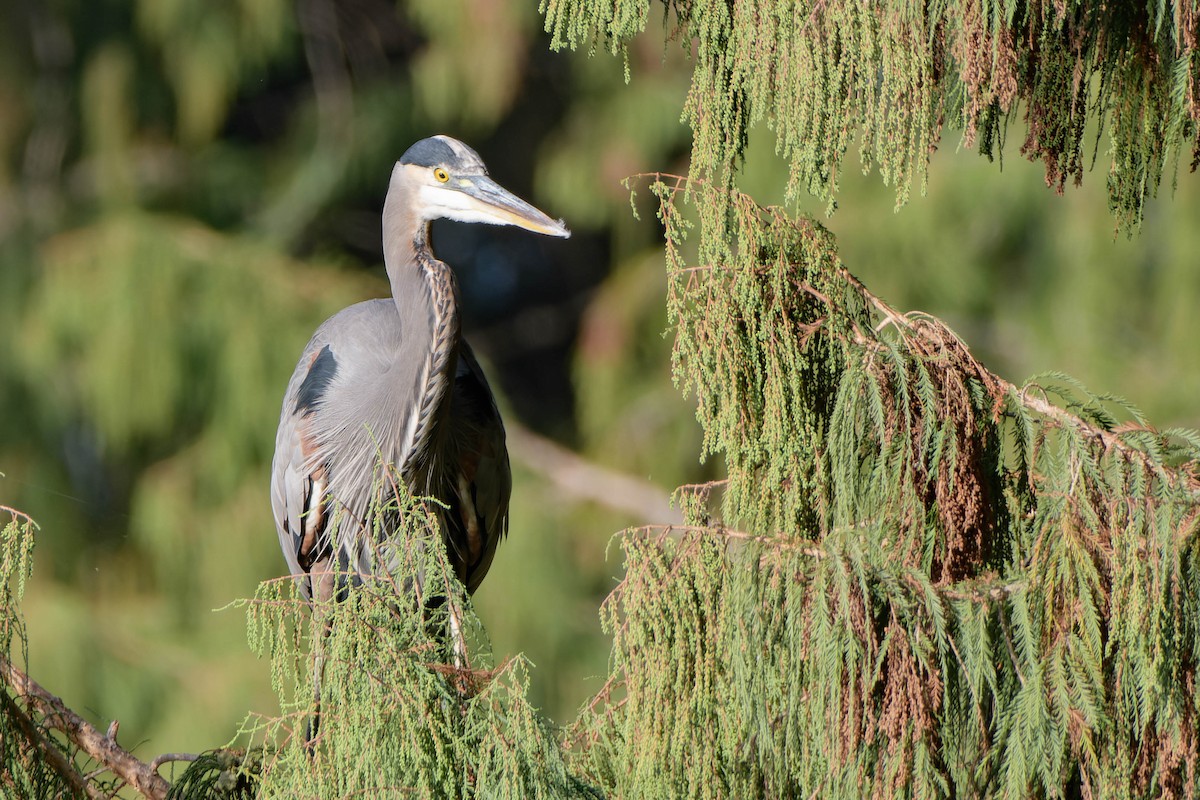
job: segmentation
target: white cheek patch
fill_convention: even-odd
[[[477,200],[461,191],[425,185],[419,189],[420,203],[423,219],[430,220],[444,217],[456,221],[472,223],[483,223],[499,225],[514,224],[511,220]],[[469,183],[465,181],[459,181],[460,185]]]

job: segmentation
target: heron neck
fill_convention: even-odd
[[[397,183],[397,177],[393,175],[393,183],[386,197],[382,216],[383,220],[382,234],[385,263],[388,275],[394,288],[398,278],[403,278],[403,274],[417,264],[419,255],[433,256],[430,244],[430,224],[412,211],[412,190],[402,183]]]
[[[405,341],[423,351],[417,358],[415,382],[399,388],[396,397],[406,397],[408,390],[415,390],[416,403],[406,414],[406,440],[410,443],[402,455],[401,470],[415,480],[418,466],[429,464],[429,454],[436,452],[437,421],[449,395],[455,371],[460,332],[458,287],[454,271],[435,257],[430,246],[429,223],[404,213],[388,213],[393,200],[390,194],[385,208],[384,246],[386,266]],[[406,360],[416,354],[407,348],[396,357]],[[396,373],[397,380],[411,381],[413,376],[404,377],[405,369]]]
[[[431,346],[435,351],[444,345],[449,345],[448,349],[454,349],[459,335],[459,291],[455,274],[449,266],[435,257],[430,244],[429,223],[423,220],[384,229],[385,264],[394,301],[403,321],[411,324],[424,315],[428,320],[432,335]]]

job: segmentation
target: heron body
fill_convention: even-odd
[[[429,225],[434,218],[513,225],[553,236],[569,236],[568,229],[494,183],[474,150],[449,137],[438,136],[416,142],[394,166],[383,214],[383,247],[393,297],[360,302],[336,314],[320,326],[304,350],[285,392],[272,471],[272,505],[284,557],[306,596],[327,599],[337,594],[332,569],[368,574],[382,566],[374,563],[375,544],[395,531],[395,520],[371,518],[389,484],[383,470],[394,469],[414,495],[434,497],[446,507],[441,514],[448,558],[459,578],[472,593],[487,573],[498,542],[506,532],[511,480],[502,422],[484,373],[460,333],[459,294],[453,269],[436,258],[430,246]]]

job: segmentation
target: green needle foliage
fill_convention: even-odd
[[[63,777],[51,762],[51,758],[67,759],[61,747],[47,734],[37,732],[28,715],[18,706],[19,700],[5,687],[0,693],[0,797],[75,797],[82,794]],[[0,530],[0,660],[7,664],[18,660],[23,664],[24,630],[19,605],[31,567],[35,525],[29,517],[1,506],[0,513],[10,518]]]
[[[613,674],[571,732],[581,769],[615,797],[804,797],[1176,797],[1194,797],[1200,753],[1196,668],[1200,661],[1200,578],[1196,521],[1200,520],[1200,434],[1183,430],[1157,431],[1120,398],[1093,395],[1064,375],[1042,376],[1019,388],[987,372],[948,328],[932,317],[895,313],[842,267],[827,231],[723,188],[675,179],[653,183],[666,233],[676,379],[696,400],[707,453],[724,457],[727,479],[680,491],[688,527],[635,530],[624,537],[627,576],[603,609],[603,620],[614,639]],[[700,239],[691,259],[684,254],[688,234]],[[685,218],[686,197],[695,205],[696,219]]]
[[[309,604],[290,577],[263,582],[254,599],[246,601],[249,645],[268,665],[283,715],[250,714],[236,738],[244,746],[204,752],[172,783],[166,800],[232,800],[244,798],[319,798],[388,797],[520,799],[600,798],[600,792],[571,774],[555,731],[528,700],[529,674],[520,656],[493,668],[484,632],[446,556],[437,517],[425,502],[408,497],[392,473],[393,492],[381,493],[376,519],[402,520],[399,531],[376,547],[376,563],[388,566],[375,577],[341,572],[335,579],[344,589],[340,598]],[[117,797],[123,784],[51,732],[71,723],[19,709],[22,700],[6,685],[0,697],[0,797]],[[31,564],[33,521],[15,517],[0,533],[0,632],[6,649],[0,667],[13,661],[8,652],[22,625],[17,603]],[[458,615],[473,663],[457,663],[449,638],[451,608]]]
[[[491,669],[483,631],[446,555],[437,518],[427,506],[406,496],[389,498],[385,514],[403,521],[399,532],[377,549],[376,560],[390,569],[378,577],[355,578],[343,599],[309,604],[301,599],[291,578],[265,582],[247,608],[250,647],[270,661],[273,680],[284,714],[279,718],[251,717],[243,732],[264,748],[255,796],[265,798],[319,797],[324,798],[407,796],[427,798],[593,798],[597,794],[568,773],[558,739],[527,699],[528,673],[520,658]],[[470,651],[476,664],[457,666],[448,646],[451,608],[457,609],[465,631],[479,645]],[[320,659],[319,708],[314,705],[313,651]],[[318,734],[310,746],[305,742],[305,726],[319,718]]]
[[[680,490],[687,527],[631,531],[624,538],[627,575],[602,612],[614,645],[610,680],[572,728],[570,742],[583,771],[616,797],[1193,797],[1197,791],[1200,634],[1196,534],[1200,511],[1200,434],[1157,430],[1120,398],[1092,394],[1065,375],[1043,375],[1018,388],[988,372],[939,319],[894,312],[840,265],[832,237],[819,226],[761,206],[733,187],[753,124],[766,121],[786,162],[788,200],[806,190],[833,203],[843,158],[857,131],[865,167],[876,165],[904,203],[948,120],[988,157],[998,153],[1010,119],[1024,116],[1024,155],[1044,161],[1049,186],[1082,179],[1086,130],[1108,134],[1110,205],[1120,225],[1135,228],[1172,158],[1197,147],[1197,6],[1193,3],[785,3],[665,3],[665,29],[694,53],[693,79],[682,114],[694,131],[690,177],[653,180],[665,231],[675,380],[696,401],[705,455],[722,458],[726,479]],[[622,52],[647,23],[650,3],[589,4],[550,0],[541,5],[556,45]]]
[[[785,188],[791,200],[805,190],[827,201],[832,211],[845,156],[857,133],[863,169],[877,166],[885,182],[896,187],[898,205],[907,201],[914,179],[924,191],[928,160],[946,124],[962,129],[963,144],[991,158],[999,154],[1011,118],[1022,116],[1026,133],[1020,152],[1045,164],[1047,184],[1061,192],[1068,180],[1079,183],[1090,160],[1086,150],[1089,129],[1109,134],[1108,187],[1112,212],[1127,230],[1140,224],[1146,199],[1155,195],[1162,178],[1184,153],[1200,159],[1200,7],[1192,0],[1107,3],[1094,0],[1010,2],[992,0],[863,2],[844,0],[798,3],[785,0],[689,1],[664,2],[664,25],[670,37],[694,52],[695,66],[682,116],[693,129],[691,177],[730,182],[752,126],[765,120],[775,133],[777,150],[790,164]],[[610,4],[544,0],[540,4],[555,45],[625,52],[629,40],[647,27],[651,0]]]

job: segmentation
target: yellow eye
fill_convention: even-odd
[[[434,176],[439,182],[446,183],[449,179],[449,175],[445,169],[439,167],[434,170]]]

